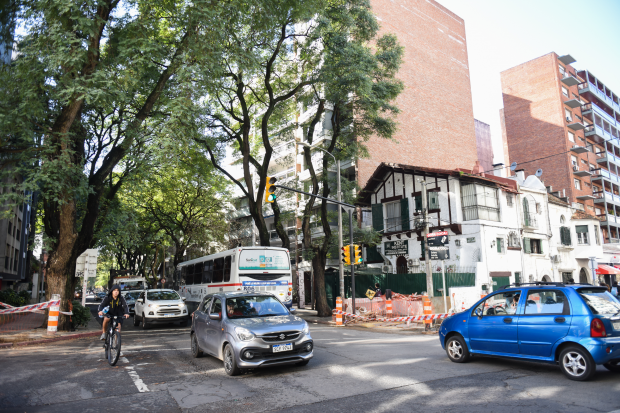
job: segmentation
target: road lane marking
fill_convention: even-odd
[[[139,392],[149,392],[149,390],[145,383],[143,381],[139,376],[136,371],[135,371],[133,366],[126,366],[125,368],[127,371],[130,377],[133,381]],[[123,363],[129,363],[129,362],[125,357],[121,357],[119,360]]]
[[[140,349],[130,350],[124,349],[124,352],[127,353],[153,352],[164,351],[176,351],[185,350],[189,350],[192,348],[173,348],[169,349]]]

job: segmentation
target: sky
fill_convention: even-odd
[[[499,111],[503,106],[500,77],[500,72],[554,51],[559,55],[570,54],[577,61],[571,65],[578,69],[586,69],[591,72],[616,94],[620,96],[620,0],[590,0],[586,1],[566,0],[559,1],[549,0],[435,0],[465,20],[465,24],[474,113],[474,118],[491,125],[494,153],[494,162],[503,162]]]

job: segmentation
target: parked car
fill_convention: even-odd
[[[185,299],[180,297],[176,291],[169,289],[154,289],[142,291],[135,303],[134,326],[138,326],[140,322],[144,330],[150,325],[160,323],[165,323],[180,322],[181,326],[186,326],[189,319],[188,309],[185,303]]]
[[[232,376],[239,374],[243,370],[285,364],[307,365],[313,355],[313,342],[307,322],[293,314],[294,310],[289,310],[273,295],[266,293],[242,293],[232,292],[206,295],[193,315],[190,335],[192,355],[197,358],[206,353],[223,360],[226,373]]]
[[[97,292],[95,295],[95,301],[102,301],[104,297],[108,294],[104,292]]]
[[[516,284],[506,287],[485,297],[468,310],[449,317],[441,324],[439,338],[451,361],[459,363],[468,361],[472,356],[495,356],[557,364],[568,379],[580,381],[589,379],[594,373],[598,364],[613,372],[620,373],[620,302],[603,287],[597,287],[587,284],[540,283]]]
[[[142,292],[141,290],[135,290],[133,291],[126,291],[121,293],[125,299],[126,302],[129,309],[130,316],[131,315],[135,315],[135,305],[136,301]]]

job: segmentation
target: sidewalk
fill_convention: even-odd
[[[95,318],[91,317],[87,327],[79,327],[76,331],[68,332],[57,332],[53,335],[48,335],[46,329],[42,328],[37,328],[20,332],[0,334],[0,349],[7,348],[13,348],[23,346],[43,344],[60,341],[99,336],[101,333],[101,327]]]

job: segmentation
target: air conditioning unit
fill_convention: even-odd
[[[460,239],[456,239],[455,242],[455,246],[457,247],[461,247],[461,241]]]
[[[421,266],[420,265],[420,260],[418,259],[408,259],[407,263],[409,267]]]
[[[390,265],[383,265],[381,269],[382,273],[392,273],[392,266]]]

